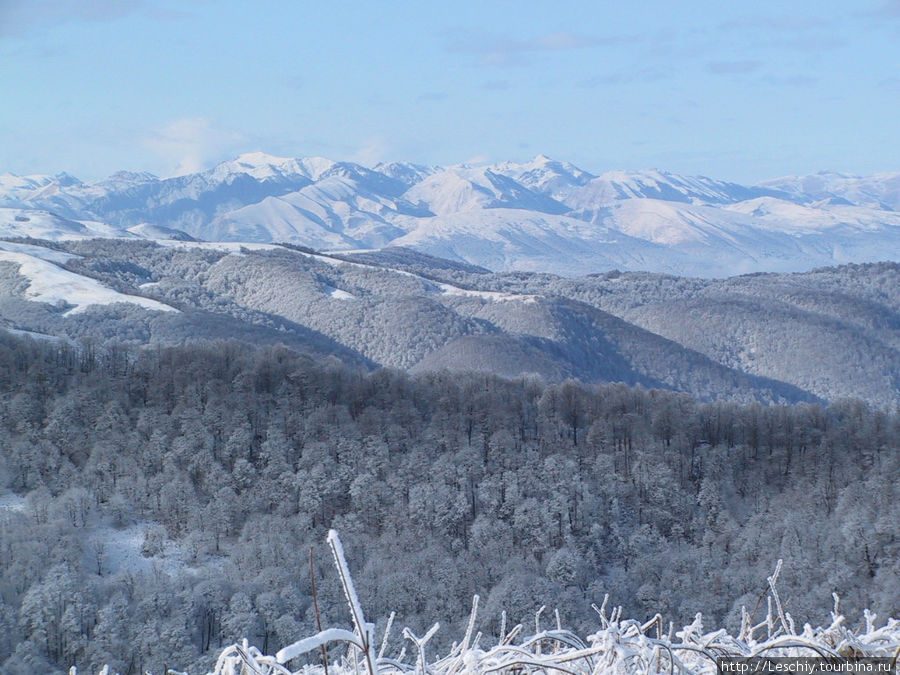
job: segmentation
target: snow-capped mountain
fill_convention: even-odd
[[[441,170],[439,167],[428,167],[416,164],[404,162],[392,162],[390,163],[378,163],[374,168],[374,170],[387,176],[393,178],[402,182],[408,186],[414,185],[435,172]]]
[[[315,181],[335,166],[336,162],[320,157],[303,158],[299,159],[277,157],[260,152],[254,152],[240,155],[234,159],[220,163],[208,173],[211,178],[225,181],[236,175],[248,175],[260,181],[281,182],[288,182],[300,177]]]
[[[282,242],[329,250],[378,249],[389,245],[413,247],[431,254],[498,270],[539,270],[570,275],[603,271],[612,268],[668,272],[696,276],[718,276],[757,271],[796,271],[837,263],[895,259],[900,243],[900,173],[856,177],[830,173],[776,179],[753,186],[660,171],[613,171],[595,176],[571,164],[541,155],[526,163],[427,167],[401,161],[372,167],[320,158],[282,158],[258,152],[245,154],[199,173],[165,179],[144,173],[120,172],[98,183],[85,183],[67,174],[30,176],[0,175],[0,223],[2,235],[55,238],[98,236],[188,237],[213,241]]]
[[[416,249],[438,257],[468,262],[494,270],[546,271],[569,274],[568,270],[650,269],[675,269],[692,265],[692,260],[679,252],[645,239],[632,236],[618,229],[565,216],[510,208],[493,208],[444,215],[430,218],[394,241],[392,245]]]
[[[694,204],[728,204],[764,195],[779,196],[776,190],[748,187],[737,184],[715,180],[701,176],[682,176],[654,169],[646,171],[614,171],[605,173],[589,181],[567,198],[566,202],[573,210],[587,212],[596,207],[630,199],[652,199],[661,201]]]
[[[570,209],[546,194],[534,191],[491,167],[472,167],[464,165],[435,172],[410,188],[406,194],[408,200],[425,205],[434,215],[442,216],[475,210],[502,208],[512,208],[543,213],[562,214]]]
[[[560,201],[565,201],[569,195],[592,180],[594,176],[567,162],[555,161],[544,155],[539,155],[529,162],[520,164],[509,162],[499,164],[494,168],[497,172],[512,178],[521,184],[533,190],[548,195]]]
[[[803,203],[827,200],[873,207],[879,209],[900,210],[900,172],[879,173],[864,177],[848,175],[832,172],[822,172],[806,176],[791,176],[765,181],[759,186],[780,191]]]

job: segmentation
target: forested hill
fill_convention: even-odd
[[[340,529],[368,616],[383,622],[391,610],[418,634],[439,619],[444,626],[432,646],[445,650],[468,613],[473,593],[481,593],[483,630],[496,632],[503,609],[513,622],[529,619],[542,603],[561,609],[563,624],[588,633],[597,623],[590,606],[608,593],[630,616],[650,618],[657,613],[681,626],[699,612],[735,631],[741,605],[755,607],[776,559],[785,559],[779,591],[795,620],[818,622],[836,590],[849,617],[867,606],[884,616],[900,607],[900,506],[893,483],[900,471],[899,416],[854,401],[786,406],[697,401],[683,394],[616,385],[546,384],[534,377],[503,379],[491,374],[405,373],[392,369],[368,370],[299,354],[285,347],[253,348],[231,341],[137,351],[109,345],[92,350],[0,334],[0,626],[0,670],[6,673],[61,673],[73,664],[88,673],[107,663],[120,672],[160,671],[163,664],[205,673],[220,647],[244,636],[268,654],[315,630],[306,554],[312,545],[319,564],[319,598],[326,625],[341,624],[347,608],[321,545],[328,527]]]
[[[771,402],[830,401],[853,396],[889,408],[900,399],[900,269],[895,263],[837,267],[800,274],[761,275],[705,280],[641,273],[614,273],[573,279],[534,273],[492,273],[484,269],[398,248],[363,254],[326,255],[290,246],[183,242],[157,243],[108,239],[60,242],[37,241],[0,242],[0,326],[102,346],[110,341],[131,347],[177,344],[196,339],[231,339],[256,344],[281,344],[319,359],[331,356],[360,368],[395,367],[414,372],[473,370],[513,377],[533,373],[551,381],[614,382],[686,392],[700,399]]]

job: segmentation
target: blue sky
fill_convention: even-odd
[[[0,172],[51,173],[64,170],[89,181],[120,169],[145,170],[164,176],[204,168],[241,152],[259,150],[285,156],[319,155],[369,164],[382,160],[406,160],[429,164],[528,159],[539,153],[571,161],[590,172],[654,167],[747,182],[788,174],[832,170],[863,174],[900,168],[900,0],[781,2],[598,2],[440,2],[371,1],[343,2],[196,0],[0,0]]]

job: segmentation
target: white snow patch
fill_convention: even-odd
[[[240,255],[242,253],[241,249],[245,249],[250,251],[273,250],[284,248],[275,244],[271,244],[247,242],[214,242],[198,241],[194,242],[177,240],[155,240],[157,244],[168,247],[177,248],[196,248],[210,250],[217,250]]]
[[[103,544],[102,566],[105,573],[116,573],[123,570],[134,571],[149,570],[151,566],[150,559],[143,556],[141,550],[146,534],[147,524],[134,524],[121,530],[109,527],[100,528],[92,535],[91,540],[95,545]]]
[[[436,285],[442,294],[447,295],[456,296],[475,297],[490,301],[535,301],[538,296],[530,295],[523,295],[493,291],[482,291],[465,289],[444,283],[437,283]]]
[[[378,252],[382,249],[376,248],[361,248],[359,249],[344,249],[326,250],[322,252],[328,255],[347,255],[358,254],[373,253]]]
[[[362,263],[343,260],[325,255],[301,253],[306,256],[336,267],[344,265],[353,267],[375,269],[389,273],[410,277],[419,280],[429,289],[442,295],[476,297],[491,301],[519,301],[531,303],[536,301],[538,296],[532,295],[524,295],[492,291],[483,291],[466,289],[442,282],[436,282],[416,274],[403,270]],[[333,296],[347,299],[355,297],[348,293],[329,286],[325,289]]]
[[[79,240],[95,238],[109,238],[138,239],[136,235],[103,222],[84,220],[73,220],[57,216],[47,211],[38,209],[24,209],[0,207],[0,237],[30,237],[51,240]]]
[[[138,305],[150,310],[170,312],[177,312],[178,310],[155,300],[139,296],[124,294],[107,287],[95,280],[64,269],[49,261],[22,252],[0,251],[0,260],[19,265],[19,274],[29,280],[29,286],[26,290],[25,297],[34,301],[57,305],[61,303],[73,305],[63,316],[83,312],[89,305],[106,305],[116,303],[126,303]]]
[[[311,254],[299,252],[297,253],[335,267],[347,266],[365,269],[373,269],[410,277],[421,280],[427,284],[433,284],[433,282],[415,274],[402,270],[375,265],[345,260],[329,256],[330,255]]]
[[[341,300],[352,300],[357,297],[350,293],[332,286],[327,286],[323,286],[325,291],[330,297]]]
[[[100,566],[104,575],[117,573],[122,571],[139,572],[146,572],[156,568],[174,576],[187,572],[192,573],[199,569],[190,563],[190,554],[180,542],[169,540],[163,542],[161,551],[150,557],[145,556],[142,551],[147,531],[155,523],[144,521],[120,529],[109,525],[103,524],[89,528],[89,541],[94,550],[100,549]],[[209,559],[199,565],[214,565],[218,564],[215,560]]]
[[[24,244],[4,241],[0,241],[0,250],[9,252],[22,253],[53,263],[64,263],[74,258],[79,258],[80,256],[36,245]]]
[[[11,511],[24,511],[26,504],[25,498],[10,492],[9,494],[0,495],[0,511],[6,510]]]

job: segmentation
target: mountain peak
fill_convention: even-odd
[[[270,165],[280,165],[292,161],[291,158],[285,158],[276,156],[260,151],[255,151],[241,154],[232,161],[238,164],[250,167],[258,167]]]
[[[373,167],[373,170],[394,179],[399,180],[409,186],[413,185],[442,169],[439,167],[421,165],[409,162],[390,162],[388,163],[380,162]]]
[[[54,175],[54,180],[59,186],[66,187],[79,184],[82,182],[79,179],[64,171],[58,173]]]
[[[121,170],[110,175],[106,182],[116,182],[120,181],[137,182],[149,182],[159,180],[157,176],[151,173],[125,170]]]
[[[277,179],[301,177],[315,181],[319,179],[323,173],[333,168],[337,163],[324,157],[289,158],[272,155],[261,151],[242,153],[233,159],[222,162],[207,173],[212,176],[219,179],[236,174],[245,174],[261,181]]]

